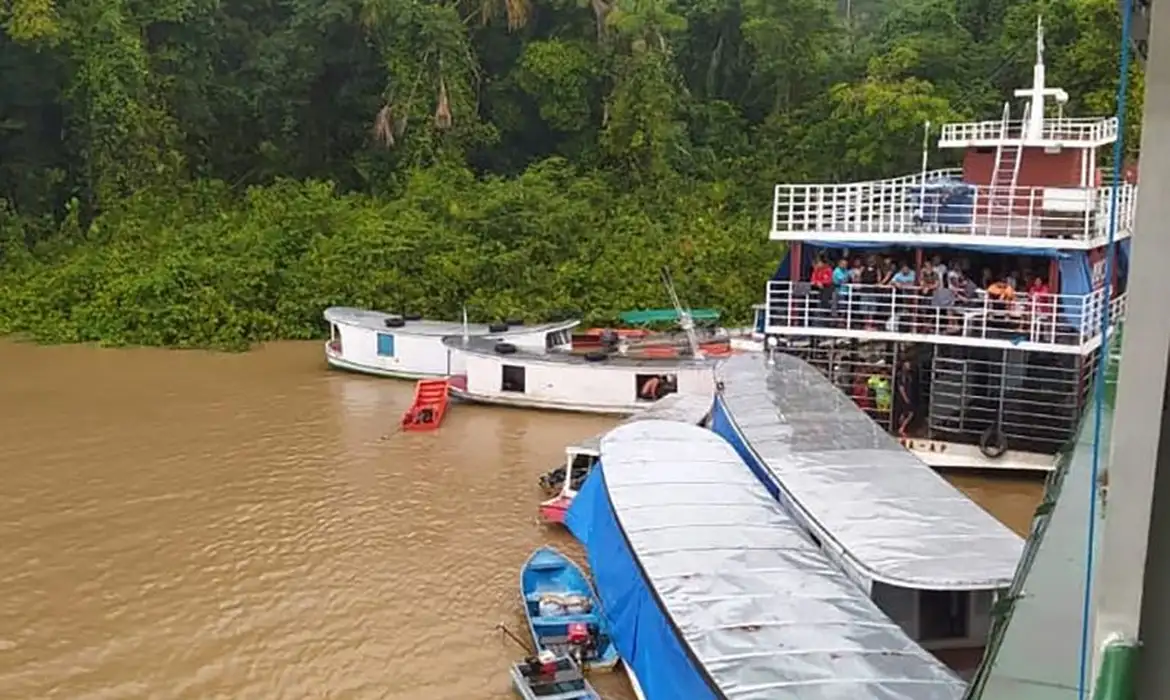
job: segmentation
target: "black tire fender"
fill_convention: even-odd
[[[980,438],[979,445],[980,452],[989,459],[997,459],[1003,456],[1008,449],[1006,437],[993,425],[983,432]]]

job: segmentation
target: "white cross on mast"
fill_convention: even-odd
[[[1045,68],[1043,56],[1044,50],[1044,35],[1042,21],[1042,17],[1037,16],[1036,43],[1036,61],[1034,65],[1032,87],[1027,89],[1018,89],[1014,91],[1015,96],[1030,98],[1030,104],[1027,122],[1024,126],[1023,137],[1024,141],[1039,141],[1043,139],[1043,127],[1045,115],[1045,97],[1052,97],[1063,103],[1068,101],[1068,94],[1060,88],[1047,88]]]

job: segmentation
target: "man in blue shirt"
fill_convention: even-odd
[[[916,281],[916,277],[914,272],[908,264],[903,264],[900,268],[898,272],[894,274],[891,283],[897,288],[905,289],[914,288]]]
[[[839,306],[844,296],[848,292],[848,285],[851,278],[846,257],[841,257],[833,271],[832,277],[834,293],[832,305],[832,312],[834,316],[838,316]]]
[[[887,326],[888,330],[901,330],[909,319],[899,317],[908,312],[909,293],[916,287],[916,275],[908,264],[903,263],[898,272],[893,275],[891,283],[895,289],[892,307],[892,313]],[[913,326],[913,320],[908,322]]]

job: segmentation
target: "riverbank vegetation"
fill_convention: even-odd
[[[1113,113],[1120,31],[1117,4],[1111,0],[801,0],[222,0],[15,0],[7,6],[0,43],[0,333],[22,332],[42,341],[236,347],[266,339],[315,337],[324,306],[342,304],[456,317],[462,304],[478,318],[529,317],[575,308],[602,320],[625,308],[667,305],[658,270],[669,264],[685,302],[722,308],[743,321],[782,251],[767,240],[772,184],[886,177],[918,170],[924,121],[995,118],[1012,89],[1030,84],[1036,14],[1044,7],[1049,81],[1070,91],[1069,116]],[[1130,104],[1132,125],[1140,113],[1140,74]]]

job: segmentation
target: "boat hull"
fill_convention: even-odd
[[[543,522],[554,524],[563,524],[567,512],[572,503],[572,496],[564,494],[542,502],[539,508],[539,516]]]
[[[388,369],[355,363],[333,354],[327,350],[326,361],[330,367],[339,370],[384,378],[404,380],[415,380],[445,377],[444,373],[433,373]]]
[[[513,396],[493,394],[479,394],[451,386],[449,395],[462,401],[470,403],[518,408],[622,416],[628,415],[637,411],[638,407],[634,405],[614,405],[588,404],[570,400],[550,399],[526,396]]]
[[[571,666],[571,671],[560,674],[571,679],[560,688],[549,689],[545,692],[537,693],[529,679],[525,675],[520,664],[512,664],[509,670],[513,688],[517,695],[528,700],[547,700],[551,698],[555,700],[602,700],[598,694],[583,676],[579,668],[574,665]],[[562,660],[562,665],[566,661],[571,664],[571,660]]]
[[[543,547],[534,551],[521,570],[520,585],[522,602],[530,633],[537,651],[550,650],[560,654],[566,653],[569,647],[566,641],[570,625],[581,623],[596,628],[596,657],[585,661],[590,668],[614,668],[619,660],[617,649],[609,635],[604,615],[600,613],[599,600],[584,572],[570,559],[552,547]],[[544,608],[549,601],[560,601],[564,606],[556,612]],[[575,599],[588,602],[588,609],[573,610]]]

